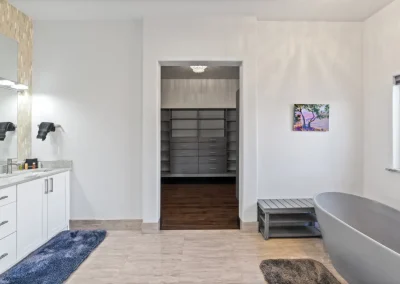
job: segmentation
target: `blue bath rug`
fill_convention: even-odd
[[[101,242],[105,239],[106,231],[102,230],[87,231],[81,230],[76,231],[65,231],[60,233],[40,248],[35,251],[15,266],[0,276],[0,284],[60,284],[67,280],[68,278],[80,265]]]

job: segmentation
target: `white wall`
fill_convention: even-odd
[[[72,188],[72,219],[141,219],[141,92],[141,23],[130,21],[80,22],[53,22],[39,21],[35,23],[33,78],[33,155],[44,160],[63,159],[73,159]],[[65,131],[49,134],[47,140],[43,142],[35,138],[37,134],[37,124],[43,121],[49,121],[61,124]]]
[[[319,192],[330,191],[338,191],[362,193],[362,127],[362,23],[281,22],[258,22],[258,129],[258,198],[311,197]],[[296,103],[307,103],[330,104],[330,131],[325,133],[315,133],[293,132],[293,108]]]
[[[160,215],[160,131],[161,85],[159,61],[243,61],[241,69],[241,117],[240,204],[239,215],[244,222],[256,221],[256,198],[279,197],[309,197],[319,192],[331,190],[362,194],[363,146],[362,23],[336,23],[258,22],[254,17],[209,17],[197,18],[145,17],[142,30],[138,22],[35,22],[33,125],[47,120],[62,124],[66,133],[52,133],[45,142],[33,139],[33,155],[43,159],[70,159],[74,161],[74,172],[72,176],[72,219],[141,219],[148,224],[158,222]],[[331,128],[329,133],[297,133],[292,131],[293,107],[294,103],[329,103],[331,107]]]
[[[257,180],[256,173],[257,154],[256,109],[257,100],[256,95],[256,57],[255,53],[257,25],[256,19],[252,17],[201,17],[197,18],[187,17],[149,17],[144,19],[143,28],[143,131],[142,179],[143,187],[143,221],[147,223],[155,223],[159,221],[160,213],[160,119],[160,70],[159,61],[243,61],[242,78],[244,83],[241,87],[241,132],[240,149],[241,153],[240,168],[240,194],[239,215],[243,221],[256,221]]]
[[[365,161],[364,166],[364,194],[369,197],[394,207],[400,210],[400,175],[395,173],[390,173],[384,170],[392,165],[392,99],[393,75],[400,75],[400,58],[399,54],[400,46],[400,1],[397,0],[383,10],[366,21],[364,33],[364,134],[364,157]]]

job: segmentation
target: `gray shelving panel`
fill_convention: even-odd
[[[170,171],[170,135],[171,127],[170,122],[171,112],[168,110],[162,110],[161,113],[161,170],[162,174],[165,173],[169,173]]]
[[[198,112],[198,116],[201,120],[203,118],[210,119],[217,119],[217,118],[221,119],[225,119],[225,110],[199,110]]]
[[[197,119],[198,117],[198,111],[196,110],[171,110],[171,118],[174,119]]]
[[[172,135],[171,137],[174,138],[182,138],[197,137],[198,135],[198,131],[196,130],[192,130],[186,129],[188,130],[173,130],[171,131]]]
[[[161,115],[162,147],[162,176],[165,177],[211,176],[235,176],[236,172],[236,144],[237,126],[235,121],[236,117],[236,110],[232,109],[163,109]],[[167,168],[165,164],[169,164]]]

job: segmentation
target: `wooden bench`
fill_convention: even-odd
[[[321,235],[316,218],[313,201],[312,199],[263,199],[258,201],[258,215],[259,231],[266,240],[270,238],[284,238],[307,237],[320,237]]]

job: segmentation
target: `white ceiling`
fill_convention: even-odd
[[[35,20],[107,20],[140,18],[145,16],[188,15],[232,15],[255,16],[261,20],[299,20],[322,21],[363,21],[393,1],[394,0],[258,0],[208,0],[204,1],[198,0],[101,0],[8,0],[15,6]]]

